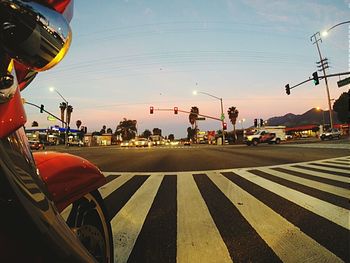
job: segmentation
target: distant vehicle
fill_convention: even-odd
[[[151,143],[148,139],[144,138],[139,138],[134,141],[136,142],[134,142],[136,147],[146,147],[151,146]]]
[[[132,146],[129,141],[125,140],[127,141],[122,141],[120,145],[122,147],[127,147]]]
[[[266,126],[262,129],[258,130],[254,133],[246,136],[244,140],[244,141],[248,146],[252,145],[256,146],[260,143],[265,143],[274,144],[272,143],[278,144],[282,141],[286,141],[285,126]]]
[[[76,140],[78,141],[69,141],[67,142],[67,146],[76,146],[80,147],[84,146],[84,143],[80,140]]]
[[[40,150],[40,149],[44,150],[45,148],[45,147],[44,143],[43,143],[39,141],[29,141],[30,148],[33,150]]]
[[[184,141],[183,145],[186,146],[190,146],[191,144],[190,140],[185,140],[187,141]]]
[[[329,129],[321,134],[320,136],[321,140],[329,139],[333,139],[335,138],[340,139],[341,133],[338,129],[334,128],[333,129]]]
[[[285,134],[285,139],[288,140],[294,139],[293,138],[293,136],[288,134],[286,136]]]

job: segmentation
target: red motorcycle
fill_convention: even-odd
[[[0,0],[0,212],[0,262],[113,262],[113,248],[111,226],[100,194],[97,189],[105,183],[105,177],[93,164],[79,157],[63,153],[48,152],[32,153],[23,127],[26,122],[26,117],[20,93],[34,78],[38,72],[46,70],[56,65],[68,51],[71,39],[71,30],[68,22],[72,18],[73,0],[40,0],[36,1],[20,0]],[[61,214],[64,210],[68,215],[64,220]]]

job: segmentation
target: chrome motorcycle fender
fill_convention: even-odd
[[[85,195],[85,194],[97,189],[106,183],[106,180],[104,176],[98,168],[90,162],[80,157],[65,153],[51,152],[35,152],[33,155],[35,161],[41,177],[46,184],[49,193],[59,212],[61,212],[68,206]]]

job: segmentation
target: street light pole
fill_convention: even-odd
[[[198,91],[194,91],[193,94],[195,94],[200,93],[214,98],[220,100],[221,112],[221,118],[220,116],[221,122],[222,139],[223,140],[222,143],[224,146],[225,142],[224,125],[224,120],[223,115],[224,117],[223,108],[223,102],[222,98],[220,98],[211,94],[204,92]]]
[[[312,41],[310,42],[314,41],[313,44],[316,44],[320,60],[320,62],[324,76],[325,83],[326,87],[327,96],[328,104],[330,119],[330,125],[332,129],[333,127],[333,122],[331,102],[329,89],[327,77],[325,70],[325,67],[321,53],[318,42],[322,42],[322,40],[320,36],[320,32],[316,32],[315,34],[311,36],[310,40]]]

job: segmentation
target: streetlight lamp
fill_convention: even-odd
[[[322,57],[318,42],[322,42],[321,36],[320,32],[316,32],[316,33],[312,35],[310,39],[313,44],[316,44],[320,60],[320,62],[322,69],[326,86],[327,95],[329,112],[330,121],[330,125],[332,129],[333,127],[333,122],[332,111],[330,95],[328,84],[328,82],[325,70],[326,69],[325,64],[325,59]],[[331,27],[327,30],[322,32],[322,36],[327,36],[329,31],[330,31],[336,27],[345,24],[350,23],[350,21],[345,21],[340,23],[339,23]]]
[[[243,123],[245,122],[245,118],[242,119],[238,121],[241,125],[242,129],[243,130],[244,130]]]
[[[49,89],[51,92],[55,92],[62,98],[65,103],[65,108],[60,110],[66,110],[65,125],[65,145],[67,148],[68,142],[67,138],[68,134],[68,129],[69,127],[68,118],[69,120],[68,113],[69,115],[68,111],[72,111],[72,107],[59,91],[55,88],[54,87],[50,87]],[[64,116],[64,114],[61,115]]]
[[[223,140],[222,142],[223,146],[225,143],[225,139],[224,128],[224,124],[225,116],[223,112],[223,103],[222,98],[220,98],[211,94],[208,93],[195,90],[193,91],[193,95],[197,95],[198,93],[206,95],[214,98],[220,100],[221,112],[221,118],[220,116],[221,121],[222,139]]]

